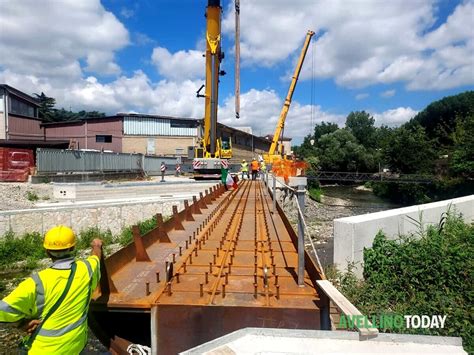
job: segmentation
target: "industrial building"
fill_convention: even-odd
[[[203,135],[202,119],[131,113],[119,113],[111,116],[91,118],[85,118],[73,121],[55,122],[42,122],[39,116],[39,103],[35,98],[6,84],[0,84],[0,146],[33,149],[46,147],[63,149],[69,147],[75,149],[108,151],[120,153],[137,153],[149,155],[185,157],[191,158],[192,152],[191,147],[195,147],[198,141]],[[248,160],[267,152],[272,140],[255,136],[247,129],[237,129],[218,123],[217,128],[217,136],[224,138],[230,138],[233,146],[233,161]]]
[[[6,84],[0,84],[0,140],[44,140],[43,130],[40,126],[41,122],[38,111],[39,105],[37,101],[32,97]]]
[[[106,150],[115,152],[130,153],[138,153],[150,155],[189,157],[189,147],[194,147],[202,134],[202,120],[190,118],[181,118],[165,116],[129,113],[118,113],[117,115],[97,118],[87,118],[76,121],[68,122],[44,123],[45,135],[45,140],[70,140],[75,148],[80,149]],[[256,137],[251,134],[222,124],[218,124],[218,136],[225,138],[231,137],[233,146],[234,160],[252,158],[253,154],[261,154],[268,150],[270,142],[264,138]]]

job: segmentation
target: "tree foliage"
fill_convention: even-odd
[[[78,112],[67,111],[63,108],[59,109],[55,108],[56,102],[54,98],[46,96],[42,91],[41,94],[34,94],[36,98],[40,105],[39,110],[39,117],[45,122],[53,122],[74,121],[87,118],[98,117],[104,117],[105,113],[100,112],[96,111],[86,111],[82,110]]]
[[[457,122],[455,134],[452,136],[455,143],[451,161],[451,169],[454,174],[463,176],[467,178],[474,178],[474,114],[470,114],[464,121],[458,120]]]
[[[387,144],[384,148],[385,160],[392,171],[404,173],[431,173],[436,155],[433,144],[426,136],[424,130],[420,125],[416,125],[411,128],[407,128],[403,126],[394,130],[388,139]]]
[[[365,147],[357,142],[357,140],[349,130],[345,129],[339,129],[331,133],[323,135],[318,143],[317,151],[317,155],[320,161],[320,165],[323,170],[336,171],[360,171],[358,172],[372,171],[375,169],[376,163],[373,154],[370,154]]]
[[[376,129],[374,125],[375,121],[371,115],[364,111],[356,111],[349,114],[346,120],[345,126],[354,136],[357,140],[357,142],[367,148],[373,148],[375,145],[375,137]]]
[[[323,135],[331,133],[339,129],[338,125],[336,123],[324,122],[324,121],[319,124],[316,124],[314,130],[314,134],[313,138],[317,145],[317,143]]]
[[[463,120],[471,114],[474,114],[474,91],[468,91],[457,95],[446,97],[430,104],[422,111],[417,114],[409,124],[419,124],[425,128],[427,136],[431,139],[436,139],[443,146],[453,146],[452,133],[454,132],[456,125],[456,121],[460,119]]]

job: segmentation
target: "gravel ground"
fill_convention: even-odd
[[[6,210],[25,209],[34,208],[36,202],[51,200],[53,197],[53,186],[49,184],[11,183],[0,183],[0,194],[2,201],[0,205],[0,210]]]
[[[306,193],[305,200],[305,220],[307,224],[309,232],[317,250],[321,263],[324,268],[333,264],[333,233],[334,219],[375,212],[387,209],[387,207],[376,208],[364,206],[354,206],[351,200],[326,196],[322,196],[322,204],[313,200]],[[284,210],[295,230],[297,230],[298,216],[295,199],[292,196],[281,193],[279,198]],[[306,247],[313,255],[310,239],[306,236]]]

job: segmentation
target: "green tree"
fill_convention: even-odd
[[[375,135],[376,129],[374,125],[375,121],[371,115],[364,111],[357,111],[355,112],[351,112],[347,117],[345,125],[348,130],[352,133],[357,140],[357,142],[367,148],[371,148],[375,146]]]
[[[357,142],[357,140],[349,130],[345,129],[339,129],[336,131],[322,136],[319,142],[317,150],[317,155],[320,160],[320,163],[322,170],[334,171],[357,171],[361,172],[368,171],[374,171],[376,164],[374,156],[363,146]]]
[[[457,95],[446,97],[430,104],[413,118],[409,124],[414,125],[417,123],[424,127],[427,135],[429,139],[435,139],[443,146],[453,146],[452,133],[454,132],[456,125],[456,121],[460,119],[463,120],[470,115],[474,113],[474,91],[468,91]]]
[[[314,135],[313,139],[315,140],[315,145],[323,135],[331,133],[339,129],[338,125],[336,123],[324,122],[324,121],[319,124],[316,124],[314,130]]]
[[[425,131],[420,125],[416,125],[410,128],[403,126],[394,130],[389,138],[384,151],[385,155],[385,159],[390,168],[394,171],[405,173],[431,173],[433,168],[434,162],[436,158],[436,153],[433,147],[433,142],[426,137]]]
[[[56,102],[54,98],[46,96],[42,91],[41,94],[33,93],[36,97],[36,99],[39,103],[40,107],[39,108],[39,118],[46,122],[50,122],[55,120],[53,119],[54,113],[54,109]]]
[[[474,114],[470,114],[464,121],[458,120],[455,133],[453,136],[453,140],[455,143],[450,165],[451,171],[457,175],[460,175],[469,178],[474,178]]]

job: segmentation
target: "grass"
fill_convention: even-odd
[[[29,201],[34,202],[39,200],[39,196],[35,193],[37,192],[31,191],[27,191],[26,196],[26,197]]]
[[[15,269],[15,264],[24,261],[18,268],[26,270],[31,270],[38,267],[38,261],[47,257],[47,256],[42,246],[43,242],[43,235],[36,232],[23,234],[19,236],[11,231],[9,231],[0,238],[0,269]],[[92,240],[99,237],[104,243],[104,251],[107,253],[109,245],[117,243],[124,247],[133,241],[132,226],[127,226],[118,234],[114,236],[109,229],[103,230],[93,227],[80,231],[77,236],[76,252],[89,248]],[[139,227],[141,236],[156,227],[156,217],[151,218],[137,223]]]
[[[322,192],[321,188],[317,187],[319,188],[310,188],[308,191],[310,198],[320,203],[321,203],[322,193]]]

